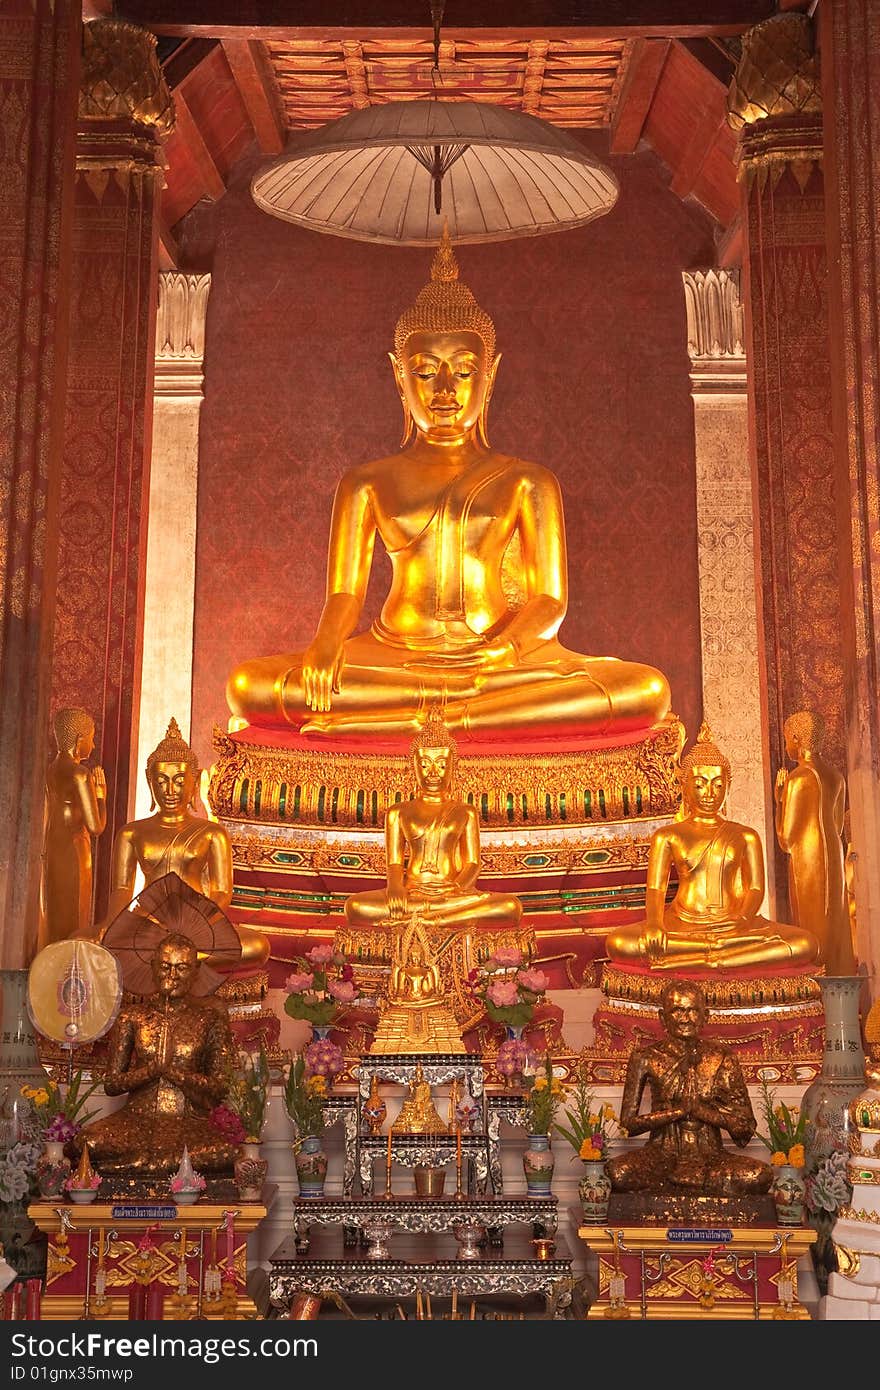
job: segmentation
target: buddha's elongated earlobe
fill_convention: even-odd
[[[403,431],[399,448],[404,448],[412,440],[414,433],[414,421],[404,392],[401,367],[397,358],[393,352],[389,352],[388,356],[393,368],[396,383],[402,406],[404,419]]]
[[[477,433],[479,442],[486,448],[490,448],[488,436],[488,413],[497,373],[498,366],[501,359],[500,352],[494,359],[488,371],[488,382],[481,412],[477,425]]]

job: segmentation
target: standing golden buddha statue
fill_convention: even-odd
[[[783,728],[786,754],[796,764],[792,771],[780,767],[775,783],[775,826],[779,847],[789,855],[789,899],[796,923],[818,938],[821,959],[829,975],[840,976],[855,974],[856,962],[847,895],[843,844],[846,786],[844,777],[820,756],[824,727],[820,715],[802,710],[786,719]]]
[[[487,438],[488,410],[499,364],[492,321],[463,284],[447,233],[433,261],[431,280],[397,322],[391,361],[404,412],[403,452],[351,468],[337,486],[331,525],[326,600],[316,633],[305,651],[245,661],[230,676],[226,693],[232,713],[254,725],[293,726],[311,734],[410,734],[423,723],[429,706],[439,701],[451,729],[493,736],[542,725],[604,737],[620,735],[631,741],[666,719],[669,709],[669,685],[659,670],[613,658],[582,656],[563,647],[556,637],[567,609],[567,564],[563,511],[558,483],[548,468],[495,452]],[[362,612],[377,536],[390,558],[393,578],[380,615],[369,631],[355,634]]]
[[[57,752],[46,773],[46,808],[41,913],[38,948],[88,932],[91,923],[93,877],[92,838],[104,832],[107,816],[105,775],[101,767],[89,767],[85,764],[95,747],[95,723],[89,712],[78,708],[57,710],[53,723]]]
[[[129,822],[120,829],[114,841],[110,899],[106,921],[111,922],[134,898],[137,870],[141,871],[146,886],[173,871],[190,887],[226,910],[233,897],[233,867],[231,841],[224,825],[193,814],[199,778],[198,760],[172,717],[165,735],[147,759],[146,774],[156,811],[150,816]],[[237,924],[242,950],[242,964],[257,966],[269,959],[269,941],[262,933]]]
[[[681,763],[684,817],[656,830],[651,838],[647,873],[646,920],[616,928],[606,939],[606,952],[613,963],[669,970],[690,968],[735,971],[761,965],[804,966],[817,960],[818,942],[808,929],[772,922],[758,914],[765,892],[765,865],[760,838],[752,828],[725,819],[722,813],[730,782],[731,765],[712,740],[708,727],[703,723],[697,740]],[[673,867],[679,881],[673,901],[667,905],[666,893]]]

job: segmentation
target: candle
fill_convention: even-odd
[[[26,1320],[31,1321],[40,1320],[41,1312],[41,1302],[42,1280],[38,1278],[31,1278],[26,1281]]]
[[[226,1262],[227,1270],[231,1272],[234,1278],[234,1213],[230,1211],[225,1212],[226,1230]]]
[[[104,1269],[106,1252],[105,1235],[105,1227],[99,1227],[98,1238],[98,1270]]]
[[[387,1137],[387,1154],[386,1163],[388,1168],[390,1169],[392,1162],[392,1134],[390,1128]]]

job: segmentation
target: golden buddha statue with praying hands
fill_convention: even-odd
[[[665,970],[703,968],[732,971],[770,965],[804,966],[816,961],[819,949],[817,939],[805,929],[766,920],[758,911],[765,893],[765,875],[762,845],[754,829],[725,819],[722,812],[730,781],[731,767],[704,724],[694,745],[681,762],[684,817],[655,831],[651,839],[647,874],[646,921],[620,926],[606,938],[606,953],[612,962]],[[666,892],[673,866],[679,883],[673,901],[666,905]]]
[[[406,419],[402,452],[351,468],[338,484],[331,523],[326,600],[315,635],[305,651],[244,661],[230,676],[226,693],[232,713],[254,725],[292,726],[314,735],[414,732],[437,701],[451,729],[490,735],[538,727],[632,740],[664,720],[670,708],[666,677],[653,668],[608,657],[587,657],[565,649],[556,638],[567,608],[567,560],[562,503],[556,478],[543,466],[498,453],[488,445],[487,415],[498,366],[493,323],[462,281],[446,234],[433,262],[431,280],[397,322],[391,360]],[[368,632],[357,633],[377,538],[391,559],[392,584],[379,617]]]

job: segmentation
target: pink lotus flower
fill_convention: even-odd
[[[516,978],[518,984],[523,988],[537,994],[541,994],[545,992],[550,982],[548,976],[541,970],[533,968],[518,971]]]
[[[332,943],[317,945],[306,952],[306,959],[315,967],[320,967],[325,966],[333,961],[335,953]]]
[[[487,998],[494,1006],[501,1008],[515,1006],[519,1001],[519,995],[517,987],[513,981],[505,980],[498,980],[490,984],[486,991]]]
[[[489,963],[502,967],[509,967],[520,966],[523,961],[523,953],[519,948],[502,946],[497,948],[489,958]]]
[[[329,985],[329,992],[332,998],[341,1003],[349,1004],[353,1002],[357,996],[358,992],[354,983],[348,980],[333,981]]]
[[[314,982],[314,975],[309,973],[303,973],[293,972],[285,979],[285,988],[291,993],[303,993],[311,989]]]

